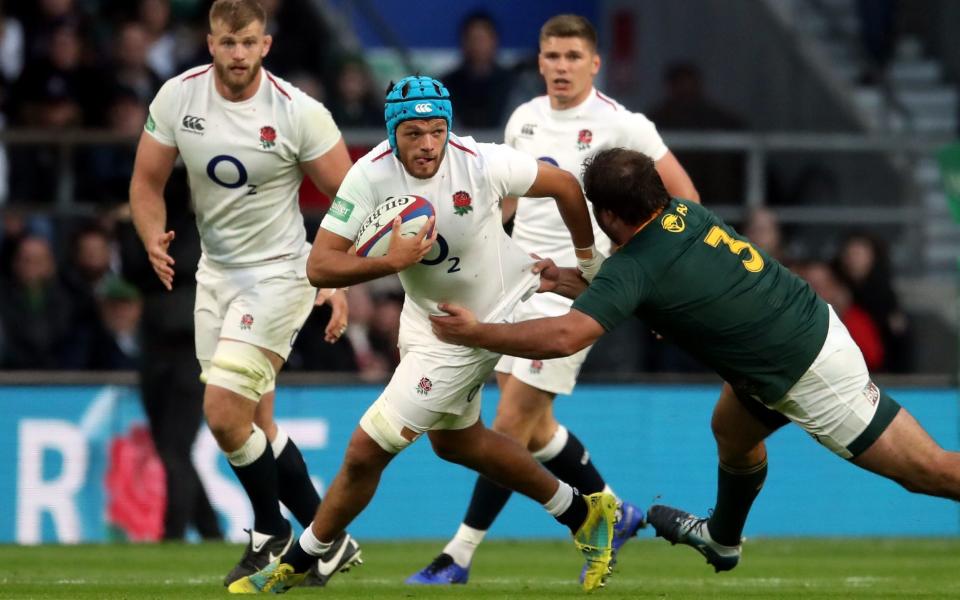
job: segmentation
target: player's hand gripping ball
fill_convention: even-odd
[[[389,198],[378,206],[362,223],[355,242],[357,256],[372,257],[386,256],[388,250],[394,221],[397,216],[401,217],[400,234],[403,238],[416,236],[428,220],[436,214],[429,200],[413,195],[405,195]],[[433,235],[433,228],[427,232],[427,239]]]

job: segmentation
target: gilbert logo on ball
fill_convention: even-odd
[[[414,237],[435,212],[433,205],[426,199],[413,195],[403,195],[405,196],[389,197],[372,211],[361,224],[355,243],[357,256],[378,257],[386,255],[390,243],[393,221],[398,215],[401,219],[400,235],[404,237]],[[430,230],[428,236],[434,233]]]

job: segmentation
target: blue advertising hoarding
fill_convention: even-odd
[[[0,543],[92,542],[115,539],[156,540],[161,533],[164,495],[163,470],[152,448],[136,389],[124,386],[0,387],[0,448],[6,458],[0,465]],[[619,495],[643,506],[657,500],[704,514],[713,505],[717,467],[709,420],[718,389],[712,386],[605,385],[579,387],[573,397],[557,399],[556,413],[589,449],[596,464]],[[913,495],[832,455],[795,426],[787,426],[769,440],[770,474],[747,525],[746,536],[950,535],[960,533],[960,513],[955,502]],[[350,529],[359,539],[445,538],[455,531],[471,494],[474,474],[434,457],[427,440],[421,440],[390,464],[374,501]],[[301,449],[321,493],[335,473],[355,424],[380,389],[372,386],[284,387],[278,390],[277,417]],[[241,489],[209,433],[200,430],[194,452],[195,464],[230,538],[240,540],[253,519]],[[958,408],[955,390],[894,389],[891,394],[916,416],[938,442],[949,448],[958,447]],[[490,532],[493,537],[562,537],[566,533],[531,500],[515,498]],[[484,421],[491,422],[498,394],[494,385],[484,393]]]

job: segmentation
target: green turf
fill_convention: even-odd
[[[632,541],[621,554],[620,563],[607,588],[592,596],[599,599],[654,598],[662,599],[743,598],[960,598],[960,539],[929,540],[875,539],[841,540],[750,540],[743,563],[732,572],[715,575],[698,554],[686,547],[671,547],[660,539]],[[239,556],[241,547],[219,544],[177,545],[150,545],[44,546],[38,547],[0,546],[0,598],[140,599],[145,598],[226,598],[220,579]],[[536,599],[576,598],[583,595],[575,579],[581,563],[571,545],[558,542],[492,542],[482,546],[468,585],[442,589],[404,586],[402,580],[430,560],[440,547],[438,542],[363,543],[365,565],[349,573],[336,576],[327,589],[296,589],[290,597],[355,598],[503,598]]]

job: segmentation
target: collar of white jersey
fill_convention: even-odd
[[[211,85],[213,88],[213,95],[216,100],[224,106],[231,108],[243,108],[255,102],[263,90],[265,85],[270,85],[268,72],[261,65],[260,74],[260,81],[256,92],[250,98],[240,101],[232,101],[222,96],[216,88],[215,80],[216,76],[215,73],[211,78]]]
[[[557,120],[572,120],[580,118],[587,109],[587,108],[597,97],[597,90],[592,86],[590,92],[583,102],[573,107],[561,110],[557,110],[550,107],[548,97],[548,106],[552,117]]]

